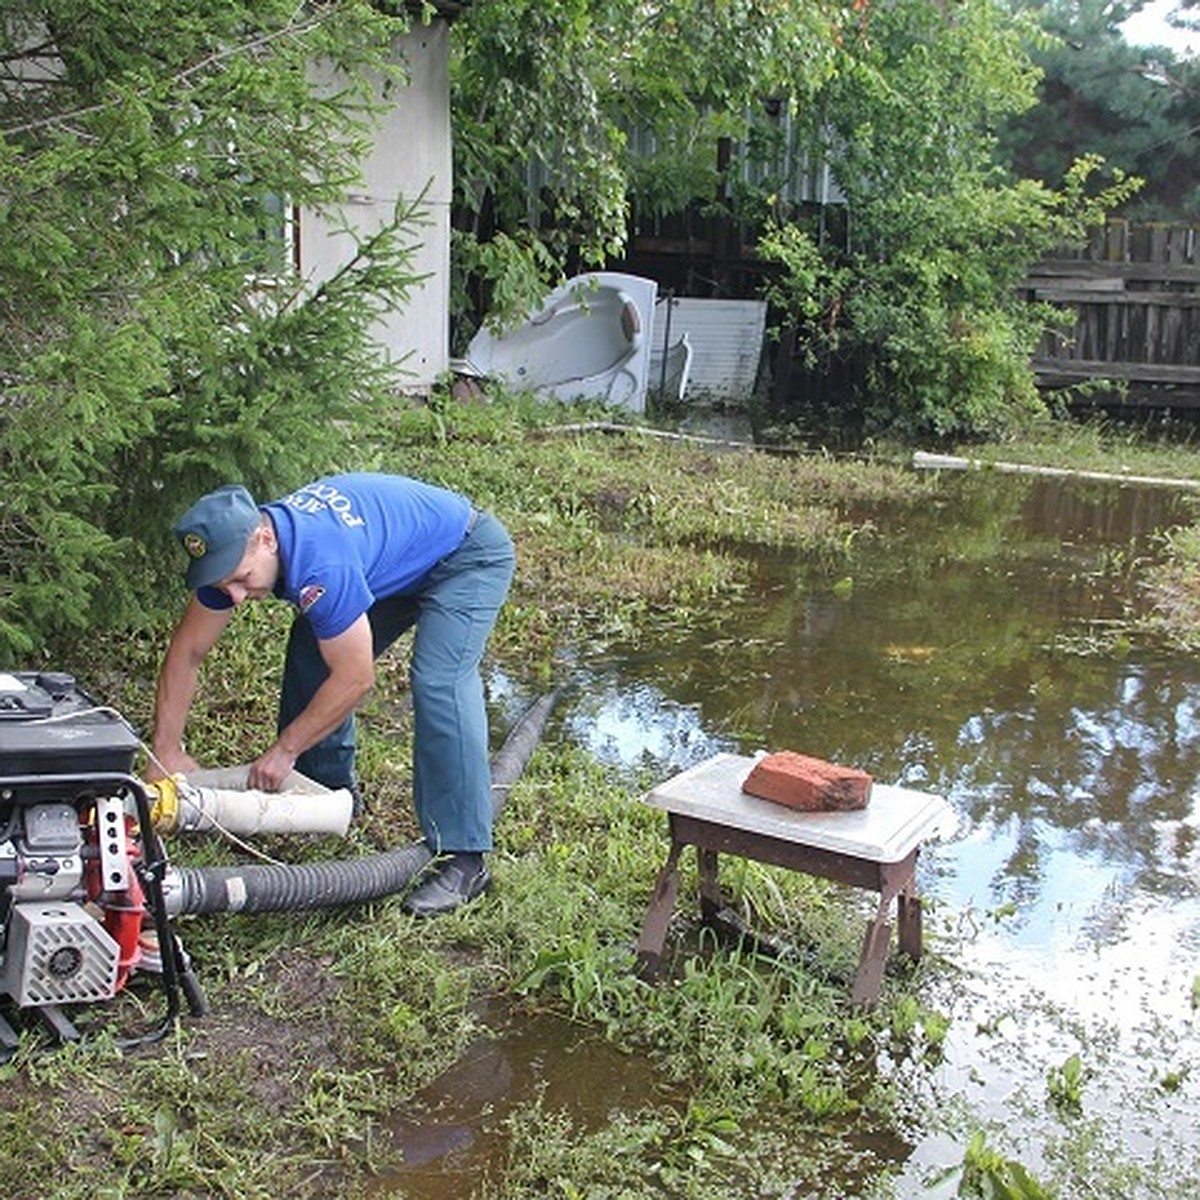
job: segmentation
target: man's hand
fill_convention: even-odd
[[[199,764],[181,749],[171,752],[154,749],[153,758],[149,758],[141,776],[145,782],[154,782],[171,775],[180,774],[187,775],[200,769]]]
[[[270,792],[277,792],[294,767],[297,756],[288,752],[277,741],[262,755],[250,765],[248,783],[250,788]]]

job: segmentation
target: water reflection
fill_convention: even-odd
[[[925,891],[948,921],[956,957],[974,971],[974,982],[952,1000],[958,1017],[944,1072],[949,1093],[970,1093],[978,1109],[1009,1125],[1011,1096],[1044,1091],[1046,1067],[1076,1051],[1104,1060],[1103,1079],[1090,1084],[1089,1110],[1116,1114],[1165,1101],[1154,1083],[1185,1055],[1200,934],[1200,671],[1189,657],[1124,649],[1103,636],[1137,598],[1139,567],[1158,551],[1157,532],[1191,519],[1192,498],[1162,490],[1053,480],[975,475],[947,481],[938,501],[916,515],[867,512],[878,533],[847,563],[817,566],[795,554],[746,553],[754,599],[716,625],[668,633],[659,644],[617,646],[587,666],[588,707],[573,716],[570,733],[604,756],[655,767],[664,777],[716,751],[791,748],[863,767],[880,779],[942,793],[960,814],[959,835],[927,857]],[[1193,1153],[1200,1089],[1189,1083],[1170,1098],[1186,1117],[1172,1133]],[[1020,1027],[994,1046],[973,1032],[1015,1013]],[[912,1172],[936,1164],[945,1145],[932,1136],[915,1152]],[[1133,1151],[1161,1143],[1162,1128],[1126,1134]],[[1080,1042],[1088,1029],[1107,1049]]]
[[[963,835],[953,852],[962,882],[947,881],[947,898],[956,904],[1013,905],[1023,937],[1052,949],[1046,930],[1055,912],[1093,907],[1116,889],[1178,899],[1197,895],[1195,820],[1200,784],[1200,674],[1188,658],[1116,658],[1099,643],[1063,643],[1063,634],[1090,630],[1119,616],[1131,594],[1127,571],[1107,571],[1117,550],[1131,563],[1154,552],[1156,532],[1187,518],[1188,500],[1165,491],[1023,479],[972,477],[950,482],[940,503],[882,535],[849,565],[821,571],[794,555],[756,553],[746,561],[758,581],[754,599],[715,628],[699,628],[660,645],[614,646],[606,660],[590,663],[566,732],[602,757],[673,773],[717,751],[792,748],[861,766],[882,779],[945,794],[961,815]]]
[[[1195,1017],[1193,983],[1200,971],[1200,669],[1189,657],[1123,647],[1105,634],[1138,597],[1139,570],[1158,549],[1157,532],[1191,519],[1195,498],[1163,490],[1012,476],[947,477],[936,499],[916,514],[879,508],[855,514],[873,527],[846,561],[815,564],[800,554],[744,551],[752,601],[681,634],[678,624],[583,661],[562,716],[563,734],[602,757],[664,778],[716,752],[790,748],[866,768],[879,779],[944,794],[960,817],[956,837],[922,855],[927,939],[967,971],[932,1000],[954,1017],[927,1130],[918,1140],[896,1195],[929,1196],[925,1175],[961,1161],[962,1139],[937,1128],[938,1114],[962,1111],[1025,1134],[1024,1162],[1038,1171],[1037,1146],[1062,1135],[1045,1103],[1046,1071],[1076,1052],[1089,1064],[1087,1114],[1110,1122],[1125,1150],[1199,1172],[1200,1075],[1189,1076]],[[441,1168],[462,1152],[450,1131]],[[1160,1082],[1183,1067],[1182,1082],[1167,1095]],[[427,1151],[411,1144],[414,1169]]]
[[[480,1162],[502,1160],[508,1136],[505,1125],[518,1117],[521,1106],[538,1106],[522,1119],[537,1119],[537,1111],[570,1113],[574,1127],[585,1132],[607,1124],[619,1113],[636,1111],[661,1085],[648,1058],[622,1055],[600,1039],[588,1037],[572,1022],[545,1013],[516,1021],[509,1013],[483,1005],[478,1016],[490,1032],[473,1044],[453,1069],[417,1095],[413,1109],[396,1120],[390,1129],[395,1147],[402,1153],[404,1165],[381,1179],[377,1194],[402,1195],[412,1200],[447,1200],[470,1195],[481,1177]]]
[[[606,677],[591,672],[579,699],[564,720],[564,737],[585,746],[600,760],[632,766],[646,765],[669,772],[733,747],[733,741],[707,731],[700,705],[675,702],[655,687],[645,684],[623,686],[616,669]]]
[[[699,628],[659,645],[618,646],[588,669],[588,708],[577,713],[571,730],[602,754],[630,761],[650,758],[672,771],[721,748],[790,747],[863,766],[881,778],[952,795],[966,821],[1004,823],[1013,815],[1109,839],[1103,852],[1127,861],[1153,852],[1149,821],[1181,820],[1190,813],[1200,773],[1200,675],[1188,658],[1116,659],[1098,640],[1079,640],[1120,616],[1134,586],[1123,572],[1104,573],[1116,548],[1130,560],[1153,552],[1153,534],[1185,516],[1181,498],[1147,489],[1077,488],[1058,482],[975,478],[950,486],[943,500],[899,529],[892,525],[850,565],[817,572],[799,556],[754,554],[746,562],[756,579],[755,598],[714,628]]]

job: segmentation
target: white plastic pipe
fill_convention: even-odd
[[[297,772],[291,772],[279,793],[248,788],[248,766],[198,770],[179,780],[177,830],[203,832],[216,829],[239,835],[268,834],[329,834],[345,836],[353,816],[353,797],[348,789],[329,789]]]
[[[180,830],[185,832],[218,829],[240,835],[267,834],[330,834],[345,836],[352,818],[353,798],[348,789],[329,790],[319,794],[299,791],[269,793],[257,790],[238,790],[188,785],[180,789]]]

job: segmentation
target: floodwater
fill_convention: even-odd
[[[958,830],[922,854],[920,884],[927,903],[926,944],[963,970],[927,1001],[952,1019],[944,1059],[929,1071],[921,1128],[891,1137],[888,1159],[905,1165],[897,1196],[951,1196],[955,1180],[930,1188],[936,1173],[960,1163],[969,1130],[986,1124],[993,1143],[1037,1173],[1069,1133],[1070,1120],[1048,1103],[1048,1074],[1078,1053],[1084,1068],[1082,1118],[1095,1125],[1088,1152],[1106,1167],[1116,1157],[1147,1165],[1164,1189],[1136,1194],[1177,1195],[1169,1179],[1200,1179],[1200,1071],[1196,1071],[1200,966],[1200,667],[1189,656],[1141,648],[1113,634],[1164,529],[1191,520],[1196,502],[1182,491],[1023,476],[967,473],[942,477],[938,500],[916,513],[874,512],[875,537],[856,546],[855,558],[820,575],[796,555],[746,553],[755,598],[719,626],[608,649],[582,665],[586,682],[561,718],[562,734],[617,762],[649,764],[664,778],[718,750],[793,749],[865,768],[879,780],[943,794],[958,816]],[[618,1095],[631,1064],[545,1021],[539,1026],[497,1030],[461,1067],[489,1081],[482,1100],[463,1103],[467,1079],[455,1069],[430,1092],[428,1121],[397,1133],[411,1165],[392,1179],[408,1196],[453,1196],[455,1174],[481,1164],[497,1109],[571,1080],[575,1098]]]

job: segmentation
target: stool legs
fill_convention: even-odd
[[[716,851],[698,848],[697,852],[698,858],[699,894],[702,917],[707,921],[712,921],[725,906],[718,880],[718,855]]]
[[[673,841],[666,862],[660,871],[636,947],[639,969],[642,974],[653,974],[659,966],[664,949],[668,925],[676,903],[680,881],[678,867],[682,844]]]
[[[864,877],[860,862],[855,869],[835,870],[828,863],[819,874],[844,882],[877,888],[881,897],[876,911],[866,930],[851,994],[852,1003],[870,1008],[878,1000],[890,947],[892,927],[889,917],[893,900],[897,910],[896,921],[899,951],[917,960],[922,954],[922,908],[915,881],[916,848],[902,862],[870,866],[871,873]],[[718,882],[718,851],[693,840],[682,840],[675,827],[667,859],[658,875],[636,947],[639,973],[646,977],[655,975],[661,965],[669,924],[677,902],[680,884],[679,861],[684,845],[695,844],[697,851],[701,914],[706,921],[719,923],[726,910]],[[811,861],[801,862],[790,856],[774,862],[816,874]]]
[[[872,1007],[878,998],[890,947],[891,929],[888,917],[892,901],[896,901],[898,942],[900,951],[914,960],[919,959],[922,952],[922,929],[921,906],[915,883],[915,865],[916,852],[900,864],[885,866],[881,873],[881,896],[875,917],[867,927],[852,992],[852,1003]]]
[[[898,940],[900,951],[916,961],[922,956],[923,942],[922,904],[914,886],[910,885],[901,891],[897,897],[898,919]]]
[[[887,919],[891,898],[885,897],[880,902],[875,918],[868,926],[864,939],[857,971],[851,993],[852,1004],[872,1007],[878,998],[888,955],[891,933],[891,927]]]

